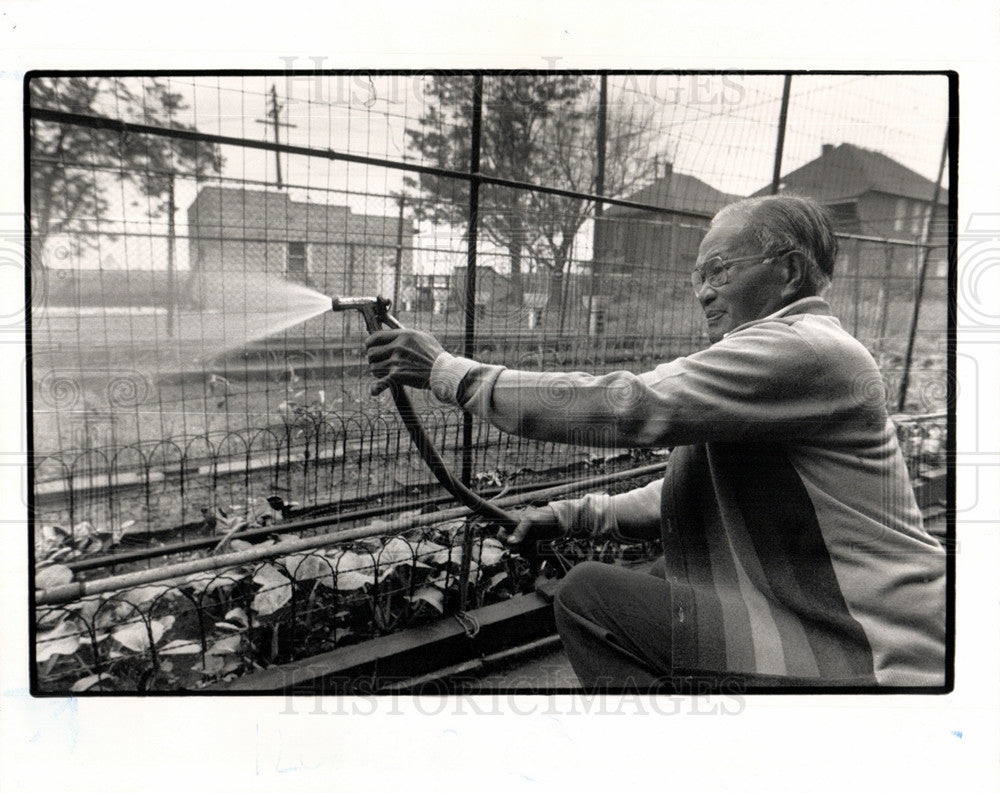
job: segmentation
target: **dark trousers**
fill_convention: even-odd
[[[782,675],[686,668],[677,668],[671,655],[673,640],[670,617],[672,601],[671,586],[665,578],[665,564],[662,559],[647,572],[636,571],[609,564],[584,562],[571,569],[556,591],[553,602],[556,625],[573,669],[586,689],[634,689],[648,691],[691,693],[736,693],[777,689],[838,689],[845,687],[870,690],[877,685],[873,676],[840,679],[820,678],[798,678]]]
[[[608,564],[585,562],[571,568],[554,597],[554,610],[556,625],[575,673],[585,688],[620,687],[651,688],[673,674],[671,654],[671,589],[664,577],[664,567],[661,560],[650,572],[639,572]]]

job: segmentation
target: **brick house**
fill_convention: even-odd
[[[836,145],[823,143],[820,156],[782,177],[779,186],[779,191],[811,196],[825,205],[833,216],[838,231],[899,239],[912,239],[920,236],[929,213],[934,191],[934,183],[884,154],[847,143]],[[942,190],[938,200],[938,220],[947,218],[948,190]],[[770,193],[770,186],[757,191],[754,196]]]
[[[910,322],[925,250],[912,244],[920,241],[929,218],[935,183],[884,154],[847,143],[837,145],[823,144],[819,157],[782,176],[778,191],[813,197],[829,209],[837,231],[860,236],[842,239],[829,301],[845,326],[872,349],[899,349]],[[948,192],[942,188],[928,239],[926,279],[923,288],[922,322],[925,330],[943,334],[948,271],[947,246],[949,237]],[[754,195],[770,194],[770,186],[758,190]]]
[[[326,294],[370,294],[395,295],[397,277],[401,286],[412,278],[412,228],[404,222],[402,229],[398,217],[356,214],[347,206],[295,201],[283,192],[216,187],[203,188],[188,209],[190,271],[183,294],[186,303],[225,310],[226,305],[246,307],[253,298],[254,276],[267,275],[303,284]],[[256,302],[264,302],[267,296],[262,294]]]
[[[836,145],[823,143],[820,156],[783,176],[778,191],[813,197],[829,209],[837,231],[886,239],[913,241],[919,240],[928,221],[935,187],[933,182],[882,153],[846,143]],[[945,277],[947,259],[945,245],[948,240],[948,190],[941,189],[934,225],[930,230],[929,242],[932,246],[929,273],[936,277]],[[912,258],[901,256],[901,265],[912,271]],[[755,196],[771,193],[769,186],[755,192]],[[847,250],[844,257],[849,260],[851,254]]]
[[[662,175],[642,189],[626,197],[629,201],[663,208],[705,214],[705,220],[662,213],[651,210],[640,210],[616,206],[607,207],[595,225],[594,242],[594,273],[601,279],[635,275],[654,277],[665,270],[685,274],[693,268],[700,243],[708,226],[708,218],[724,206],[739,197],[722,192],[692,176],[674,171],[671,163],[667,163]]]

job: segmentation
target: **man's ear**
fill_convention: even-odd
[[[782,295],[785,297],[792,297],[798,294],[802,290],[805,285],[806,277],[806,263],[802,254],[796,251],[786,255],[784,259],[784,284],[782,288]]]

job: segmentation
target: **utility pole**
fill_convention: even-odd
[[[175,215],[176,211],[175,190],[175,176],[172,172],[169,176],[168,209],[168,233],[167,242],[168,248],[167,271],[167,291],[168,295],[167,314],[167,323],[166,328],[168,336],[173,337],[175,333],[175,314],[177,310],[175,244]]]
[[[272,83],[270,94],[270,108],[266,113],[267,118],[263,120],[259,119],[255,122],[273,126],[274,142],[280,145],[279,132],[279,127],[294,128],[296,125],[283,122],[280,121],[280,114],[285,106],[278,103],[277,95],[275,85]],[[277,186],[280,190],[283,186],[280,159],[280,154],[277,150],[275,151],[277,182]]]

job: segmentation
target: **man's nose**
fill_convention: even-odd
[[[705,280],[695,291],[696,297],[703,307],[708,305],[717,297],[717,291]]]

